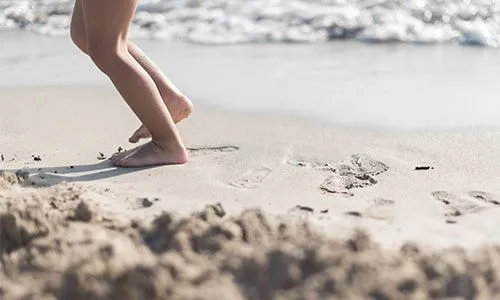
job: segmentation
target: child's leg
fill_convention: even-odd
[[[134,58],[148,73],[153,79],[173,118],[176,123],[181,120],[189,116],[193,108],[191,101],[180,92],[175,86],[166,76],[147,56],[136,44],[130,41],[128,43],[128,49],[130,53]],[[150,134],[144,126],[142,126],[130,137],[129,141],[135,143],[144,138],[149,138]]]
[[[190,100],[182,94],[166,76],[144,53],[139,47],[132,42],[128,40],[128,49],[130,53],[152,78],[160,93],[164,102],[172,116],[175,123],[176,123],[187,117],[192,112],[192,104]],[[71,21],[71,37],[77,47],[82,51],[87,54],[87,47],[85,22],[83,16],[82,0],[76,0]],[[130,141],[135,143],[142,138],[147,138],[151,137],[147,129],[143,125],[131,136]]]
[[[113,163],[119,166],[128,167],[134,167],[151,165],[184,163],[187,159],[187,153],[172,119],[153,80],[129,52],[127,43],[128,27],[134,15],[137,0],[85,0],[81,2],[87,37],[87,52],[94,62],[111,80],[123,98],[152,135],[152,141],[134,149]]]

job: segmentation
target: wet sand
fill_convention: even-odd
[[[500,126],[500,105],[497,96],[500,92],[500,87],[497,83],[497,70],[500,63],[496,49],[445,45],[427,46],[390,44],[386,45],[367,45],[354,42],[338,42],[314,45],[288,44],[217,46],[206,46],[138,40],[138,44],[185,93],[199,102],[234,110],[267,113],[282,113],[321,120],[336,125],[373,128],[386,127],[399,129],[448,128],[476,126]],[[97,70],[88,58],[81,54],[68,38],[50,38],[22,33],[1,33],[0,68],[0,87],[108,85],[108,79]]]

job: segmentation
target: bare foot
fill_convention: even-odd
[[[160,146],[155,141],[151,141],[133,149],[115,156],[111,159],[113,164],[118,167],[141,167],[159,165],[166,165],[183,164],[187,162],[188,156],[187,151],[182,146],[178,147],[174,146],[175,150],[170,150]]]
[[[183,95],[172,96],[168,97],[168,109],[172,116],[174,123],[177,123],[188,117],[191,113],[193,109],[192,102],[188,98]],[[129,139],[129,143],[137,143],[139,140],[151,138],[151,136],[149,132],[145,126],[141,125],[134,133]]]

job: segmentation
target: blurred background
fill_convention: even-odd
[[[389,42],[428,43],[446,42],[498,47],[500,37],[500,2],[491,0],[309,0],[213,0],[209,1],[183,0],[140,0],[132,30],[132,36],[136,38],[148,38],[160,40],[178,40],[195,43],[211,44],[258,43],[315,43],[336,40],[353,39],[365,42]],[[67,34],[74,1],[68,0],[0,0],[0,30],[22,29],[32,32],[55,36]]]

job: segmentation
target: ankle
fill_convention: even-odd
[[[175,153],[187,153],[187,151],[185,147],[182,143],[182,142],[175,140],[160,141],[158,140],[152,139],[151,141],[153,145],[154,145],[160,150],[164,152]]]

